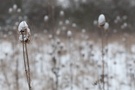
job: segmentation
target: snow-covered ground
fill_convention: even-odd
[[[102,73],[102,64],[101,43],[99,39],[97,43],[96,41],[92,39],[88,39],[82,38],[84,39],[70,38],[63,38],[57,37],[54,39],[49,38],[45,36],[43,36],[36,34],[38,35],[34,35],[30,44],[28,44],[28,49],[30,61],[30,65],[32,78],[32,86],[33,90],[54,90],[56,83],[55,83],[58,78],[58,90],[101,90],[98,88],[103,86],[102,82],[100,81]],[[108,45],[104,45],[104,52],[105,54],[103,58],[104,58],[105,64],[105,90],[134,90],[135,88],[135,72],[134,68],[135,64],[135,46],[133,43],[130,47],[126,47],[126,43],[121,43],[118,41],[114,41],[116,42],[109,42]],[[1,60],[0,69],[0,90],[16,90],[17,83],[17,79],[16,78],[18,74],[19,76],[19,90],[27,90],[28,86],[27,85],[24,69],[23,58],[22,45],[16,40],[14,40],[0,39],[0,62]],[[58,77],[55,76],[54,71],[55,69],[58,73]],[[18,73],[17,70],[17,62],[18,64]],[[98,81],[97,85],[94,84]],[[86,35],[82,36],[83,37]]]

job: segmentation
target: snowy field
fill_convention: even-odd
[[[101,80],[102,70],[101,38],[99,37],[95,38],[96,36],[88,33],[83,31],[76,34],[73,32],[71,37],[65,36],[64,38],[56,35],[53,39],[52,35],[46,32],[42,33],[33,34],[30,45],[28,43],[28,50],[30,61],[31,74],[32,80],[32,90],[56,90],[56,84],[57,86],[57,90],[99,90],[103,85]],[[135,72],[134,68],[135,64],[135,48],[134,41],[130,39],[132,36],[125,38],[121,35],[122,36],[112,36],[108,39],[104,39],[104,50],[105,72],[105,90],[135,90]],[[25,75],[23,60],[22,44],[18,40],[18,39],[10,35],[10,36],[5,35],[0,38],[0,90],[15,90],[17,87],[20,90],[27,90],[28,88]]]

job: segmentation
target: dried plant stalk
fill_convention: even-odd
[[[21,32],[22,36],[23,43],[22,41],[23,49],[23,54],[24,64],[26,76],[27,81],[29,89],[29,90],[33,90],[31,88],[31,84],[30,71],[29,61],[27,49],[27,44],[26,46],[27,42],[24,40],[24,36],[23,32]],[[25,57],[25,55],[26,55],[26,56]],[[27,60],[26,61],[26,59],[27,59]]]

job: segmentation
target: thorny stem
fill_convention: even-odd
[[[22,43],[23,47],[23,54],[24,64],[26,76],[27,81],[29,89],[30,90],[31,90],[30,77],[30,73],[29,62],[27,50],[26,42],[24,40],[24,36],[23,32],[21,32],[23,41]],[[26,56],[27,60],[26,62],[25,55],[25,49],[26,51]]]

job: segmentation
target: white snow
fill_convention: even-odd
[[[100,14],[98,18],[98,25],[100,26],[104,25],[106,21],[105,16],[104,14]]]
[[[31,64],[30,63],[31,68],[32,78],[32,83],[34,90],[42,90],[44,86],[45,87],[46,87],[50,90],[55,83],[56,78],[52,70],[54,67],[52,60],[52,56],[55,56],[59,63],[57,65],[60,69],[58,73],[60,76],[58,77],[59,81],[59,90],[68,90],[71,88],[71,84],[70,80],[71,76],[70,65],[72,61],[73,67],[72,65],[73,85],[73,90],[85,90],[85,88],[88,88],[88,90],[98,90],[98,85],[93,85],[94,82],[100,77],[102,69],[102,67],[98,67],[97,68],[97,64],[102,66],[101,55],[101,47],[99,43],[89,40],[91,41],[79,40],[72,41],[67,40],[61,41],[60,39],[56,39],[56,42],[59,42],[65,44],[62,46],[66,49],[60,49],[61,45],[62,44],[59,44],[55,43],[55,47],[50,46],[54,43],[54,41],[44,42],[42,42],[38,43],[33,40],[32,44],[28,45],[29,46],[28,51]],[[109,78],[110,77],[112,76],[113,78],[109,80],[110,86],[111,84],[110,90],[118,90],[116,89],[123,90],[129,90],[130,86],[129,85],[131,82],[129,76],[127,76],[127,61],[132,64],[132,68],[134,65],[132,60],[133,58],[134,60],[135,56],[134,54],[127,53],[127,52],[124,45],[118,42],[111,42],[104,48],[108,48],[108,53],[104,55],[105,64],[106,62],[105,69],[105,73],[108,73]],[[20,90],[28,89],[27,88],[25,76],[22,54],[22,48],[18,44],[16,45],[15,43],[15,48],[13,49],[12,45],[13,44],[8,41],[1,41],[0,46],[0,59],[4,61],[8,67],[6,67],[7,69],[8,77],[10,77],[14,74],[13,72],[15,69],[16,62],[15,64],[16,59],[19,60],[19,71],[20,73],[19,82],[22,88]],[[51,54],[56,46],[57,47],[56,51],[60,51],[63,53],[61,55],[54,53],[55,55]],[[5,81],[4,76],[0,74],[1,82],[2,83],[6,82]],[[131,52],[134,53],[135,51],[135,45],[131,45]],[[10,83],[12,84],[14,80],[13,79],[15,78],[8,78]],[[2,87],[2,90],[7,90],[7,88],[0,85],[0,90]],[[81,53],[83,53],[85,57],[82,57]],[[89,45],[93,45],[91,49]],[[15,57],[11,56],[15,55]],[[124,83],[123,85],[120,83]],[[81,49],[78,48],[81,47]],[[116,62],[116,64],[113,63]],[[17,52],[19,53],[14,53]]]
[[[106,22],[103,28],[105,29],[103,30],[108,30],[109,28],[109,24],[110,23]]]
[[[18,31],[20,32],[28,29],[28,25],[27,25],[26,21],[22,21],[22,23],[21,21],[18,27]]]

